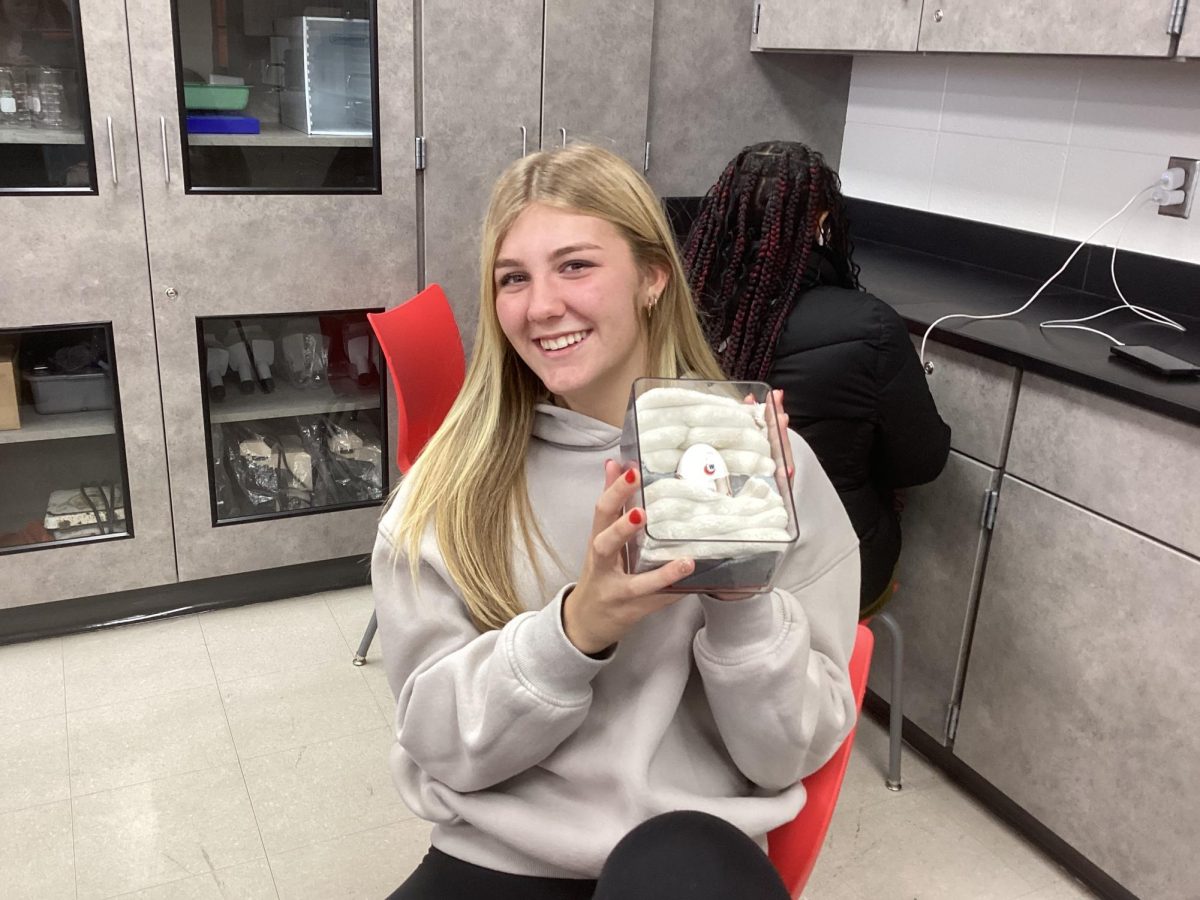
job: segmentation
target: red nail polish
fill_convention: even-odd
[[[631,524],[635,525],[640,525],[643,520],[643,516],[640,510],[635,509],[630,512],[628,517]]]
[[[625,479],[628,484],[634,484],[636,477],[635,471],[633,469],[629,469],[625,475]]]

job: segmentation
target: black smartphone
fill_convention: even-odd
[[[1113,356],[1126,360],[1163,377],[1183,377],[1200,375],[1200,366],[1146,345],[1113,345],[1110,352]]]

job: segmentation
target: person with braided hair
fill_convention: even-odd
[[[684,264],[707,337],[726,375],[733,379],[766,381],[781,390],[791,426],[809,443],[838,492],[860,540],[862,616],[874,614],[888,601],[901,543],[898,490],[934,480],[948,459],[950,430],[939,415],[902,319],[890,306],[865,291],[860,285],[839,178],[818,152],[801,143],[774,141],[746,147],[730,162],[705,197],[684,245]]]

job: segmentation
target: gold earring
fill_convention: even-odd
[[[650,295],[646,309],[648,319],[652,317],[654,308],[659,299],[657,295]]]

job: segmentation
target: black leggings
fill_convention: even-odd
[[[618,843],[606,861],[598,880],[532,877],[504,873],[469,864],[432,848],[416,870],[387,900],[461,900],[474,897],[493,900],[671,900],[790,900],[788,893],[770,861],[753,841],[726,821],[700,812],[673,812],[654,817],[635,828]]]

